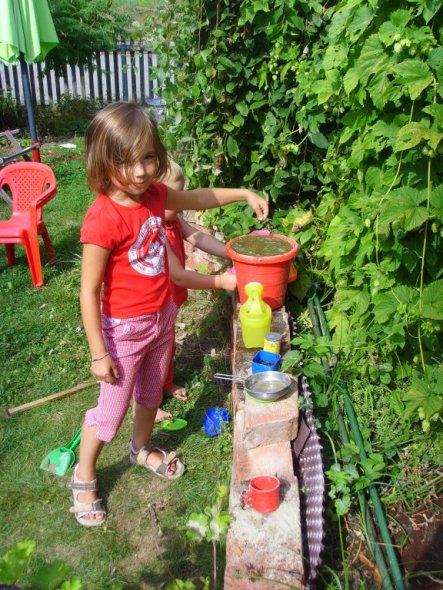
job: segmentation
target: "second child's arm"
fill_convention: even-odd
[[[223,258],[228,258],[225,245],[221,242],[211,235],[205,233],[194,227],[179,217],[181,232],[183,237],[187,242],[205,252],[209,254]]]
[[[228,271],[224,273],[211,275],[200,273],[183,268],[179,260],[173,252],[168,243],[167,248],[170,276],[170,280],[178,286],[191,289],[202,289],[206,290],[217,289],[226,289],[232,291],[236,288],[237,282],[235,274]]]
[[[168,187],[168,195],[165,208],[175,210],[202,210],[221,207],[234,202],[246,201],[256,214],[258,219],[262,221],[267,218],[269,211],[268,204],[266,200],[249,189],[241,188],[201,188],[188,191],[177,191]]]
[[[119,377],[117,368],[105,345],[102,333],[100,306],[100,293],[105,269],[110,251],[97,245],[85,244],[83,248],[81,279],[80,301],[83,323],[90,350],[91,359],[101,359],[91,362],[91,372],[98,380],[110,383],[115,383]]]

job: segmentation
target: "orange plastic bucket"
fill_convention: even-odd
[[[244,289],[245,285],[250,282],[259,282],[264,286],[263,299],[274,310],[284,305],[284,301],[288,282],[291,260],[295,258],[299,250],[299,246],[296,241],[286,236],[278,234],[269,234],[265,235],[260,235],[261,239],[276,238],[283,240],[291,247],[287,252],[281,254],[261,256],[256,256],[240,253],[233,249],[239,241],[249,236],[239,236],[227,242],[226,247],[227,254],[233,263],[237,278],[237,285],[240,299],[240,303],[244,303],[247,298]]]

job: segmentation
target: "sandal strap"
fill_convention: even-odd
[[[87,492],[88,491],[97,491],[98,489],[97,484],[97,480],[93,480],[92,482],[84,483],[77,482],[73,481],[66,483],[65,486],[68,489],[79,491]]]
[[[106,513],[102,500],[103,499],[98,499],[90,503],[86,503],[76,504],[69,509],[70,513],[86,513],[90,512],[101,513]]]
[[[174,461],[177,457],[177,455],[175,451],[171,451],[164,459],[162,462],[162,464],[164,464],[168,466],[172,463],[174,462]]]
[[[154,452],[157,451],[161,453],[165,456],[165,453],[160,448],[152,446],[146,446],[148,447],[143,447],[137,454],[135,458],[138,465],[145,466],[147,466],[147,460],[149,456],[150,455]]]
[[[156,472],[167,477],[168,473],[168,471],[173,463],[178,460],[175,452],[170,452],[163,460],[161,464],[157,467]]]
[[[163,455],[163,457],[162,464],[166,464],[168,467],[177,457],[177,455],[175,451],[171,451],[167,454],[164,450],[157,446],[153,443],[149,443],[144,449],[148,451],[148,455],[154,451],[156,451]]]
[[[148,467],[156,472],[166,475],[168,470],[173,462],[177,460],[177,456],[176,452],[172,451],[167,454],[164,450],[152,444],[150,444],[140,450],[136,456],[137,464],[143,466]],[[150,466],[148,465],[147,460],[150,454],[157,451],[163,455],[163,460],[155,470]]]

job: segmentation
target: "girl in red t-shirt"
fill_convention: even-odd
[[[119,102],[105,107],[93,118],[86,135],[86,168],[89,187],[99,194],[88,210],[80,233],[83,246],[80,301],[83,322],[91,354],[91,371],[101,385],[97,406],[86,412],[81,438],[79,462],[67,487],[73,490],[74,506],[70,509],[82,526],[97,526],[104,523],[106,516],[103,504],[97,497],[96,463],[104,444],[114,438],[125,416],[133,394],[135,401],[132,439],[130,443],[130,463],[141,466],[168,480],[182,476],[184,466],[174,453],[167,453],[149,442],[157,411],[162,399],[163,386],[170,358],[174,324],[177,308],[170,295],[169,274],[164,224],[166,208],[174,210],[216,208],[233,202],[245,200],[262,220],[268,215],[268,204],[264,199],[247,189],[206,188],[187,191],[175,190],[155,181],[167,173],[168,161],[166,151],[159,137],[155,121],[141,105]]]

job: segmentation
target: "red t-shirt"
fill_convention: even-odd
[[[106,195],[99,195],[87,211],[81,231],[81,242],[100,246],[111,251],[106,267],[103,281],[102,302],[102,313],[114,318],[129,318],[160,311],[170,298],[169,273],[166,250],[166,232],[164,226],[164,213],[168,187],[162,184],[153,184],[148,189],[139,204],[133,207],[126,207],[115,202]]]
[[[165,222],[167,240],[172,250],[179,260],[184,268],[186,260],[182,234],[181,235],[180,221],[178,218],[173,220],[169,220]],[[172,297],[177,306],[180,307],[188,298],[188,289],[177,285],[171,281],[171,291]]]

